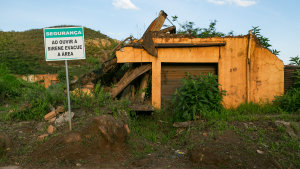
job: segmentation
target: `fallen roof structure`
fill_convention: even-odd
[[[163,100],[167,100],[181,84],[181,80],[184,76],[186,71],[196,75],[210,72],[216,74],[222,89],[228,91],[223,100],[224,107],[236,107],[240,104],[246,102],[268,102],[273,100],[275,96],[283,94],[284,90],[284,63],[268,50],[264,48],[257,42],[256,37],[251,34],[243,36],[229,37],[195,38],[189,35],[179,34],[174,34],[174,27],[170,27],[166,29],[160,30],[167,16],[162,10],[158,17],[153,21],[140,40],[131,42],[116,52],[117,63],[143,63],[152,65],[152,105],[157,108],[160,108]]]

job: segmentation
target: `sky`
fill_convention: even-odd
[[[261,34],[269,39],[273,49],[280,50],[279,58],[288,65],[290,57],[300,56],[300,38],[299,34],[300,30],[300,0],[49,0],[1,0],[0,13],[0,30],[5,31],[21,31],[58,25],[76,25],[88,27],[101,32],[113,38],[120,40],[132,35],[136,38],[140,38],[148,26],[157,16],[160,10],[164,10],[168,15],[169,20],[173,16],[178,16],[178,20],[181,24],[187,21],[193,21],[197,27],[207,27],[211,21],[217,20],[217,31],[227,33],[233,30],[235,35],[246,34],[254,26],[259,26],[261,29]]]

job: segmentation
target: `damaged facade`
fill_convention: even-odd
[[[162,101],[169,98],[180,85],[180,81],[184,76],[185,72],[189,72],[192,74],[198,74],[210,72],[216,74],[221,88],[227,92],[223,99],[223,105],[228,108],[237,106],[242,103],[249,102],[259,103],[272,101],[274,97],[284,93],[284,63],[267,49],[262,47],[257,41],[255,36],[252,36],[251,31],[247,36],[229,37],[194,38],[187,35],[173,34],[175,29],[164,30],[160,30],[166,18],[166,14],[161,12],[158,18],[153,21],[141,40],[132,42],[116,52],[117,63],[146,63],[151,64],[152,76],[152,105],[156,108],[161,108]]]

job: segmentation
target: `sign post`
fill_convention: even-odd
[[[83,27],[65,27],[63,28],[44,28],[44,33],[45,53],[46,61],[60,61],[65,60],[66,76],[67,87],[68,107],[68,113],[69,129],[72,130],[71,117],[71,112],[70,93],[69,88],[68,65],[68,60],[70,60],[85,59],[84,36]]]

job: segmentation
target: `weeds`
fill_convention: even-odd
[[[213,75],[209,73],[208,75],[193,76],[188,74],[182,81],[182,85],[180,89],[175,92],[173,99],[173,105],[175,106],[174,113],[176,122],[177,121],[191,120],[195,120],[197,116],[205,117],[212,111],[219,112],[223,108],[221,104],[222,96],[225,95],[225,91],[219,89],[219,85],[217,81],[217,76]]]

